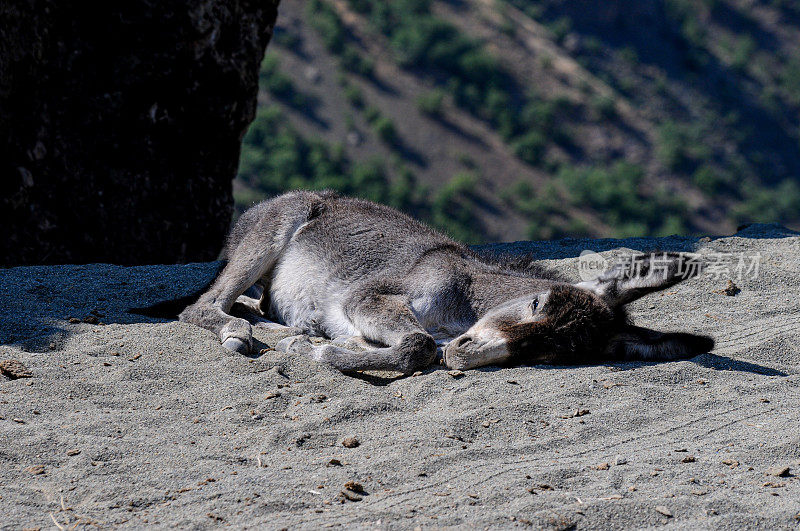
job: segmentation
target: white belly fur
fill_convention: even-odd
[[[360,335],[358,331],[344,314],[342,303],[346,288],[342,283],[331,278],[324,264],[310,260],[308,256],[290,247],[277,265],[270,281],[271,312],[284,324],[300,328],[312,335],[322,334],[333,337]]]

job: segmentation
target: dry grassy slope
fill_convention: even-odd
[[[474,38],[480,39],[524,87],[533,88],[546,97],[565,97],[577,106],[567,128],[576,146],[568,152],[554,144],[548,148],[548,158],[576,164],[608,164],[619,159],[641,164],[647,171],[646,189],[664,185],[689,204],[689,226],[701,232],[726,233],[735,228],[727,213],[733,202],[730,196],[704,194],[685,176],[678,176],[664,168],[656,156],[658,126],[667,120],[713,124],[705,129],[703,141],[720,160],[740,149],[733,137],[738,132],[715,122],[721,114],[731,110],[731,101],[717,101],[720,79],[727,79],[747,102],[757,101],[758,92],[767,82],[765,68],[747,68],[734,81],[725,61],[732,61],[729,43],[738,29],[757,36],[757,52],[769,61],[769,44],[785,55],[800,38],[800,33],[771,7],[758,5],[749,11],[748,23],[758,27],[738,28],[744,22],[727,20],[725,11],[702,21],[706,26],[717,78],[702,79],[683,72],[674,64],[676,53],[672,42],[657,42],[661,35],[653,35],[654,42],[641,45],[631,34],[632,46],[640,55],[633,61],[622,56],[625,35],[600,41],[600,50],[586,51],[598,41],[578,20],[573,31],[560,41],[548,28],[506,2],[491,0],[434,1],[434,12]],[[397,66],[387,40],[371,31],[366,20],[350,9],[346,0],[330,0],[363,54],[376,62],[372,81],[343,71],[306,20],[305,0],[282,0],[278,25],[299,38],[299,44],[290,50],[275,41],[270,50],[281,58],[281,70],[290,76],[298,89],[312,97],[316,104],[303,112],[284,107],[293,125],[304,135],[344,145],[349,156],[359,161],[374,156],[390,160],[398,154],[379,141],[362,114],[349,105],[338,80],[342,75],[363,91],[366,102],[393,120],[402,142],[401,156],[423,185],[436,189],[457,173],[471,168],[480,177],[479,194],[486,203],[476,212],[488,230],[488,239],[524,239],[527,221],[497,197],[505,188],[522,179],[537,187],[553,179],[544,169],[523,164],[490,126],[446,102],[443,120],[430,119],[417,110],[416,98],[434,88],[428,80]],[[596,236],[606,234],[608,229],[589,208],[574,208],[568,214],[585,222]],[[592,103],[602,96],[614,99],[614,117],[599,117]],[[362,137],[358,144],[347,141],[349,119]],[[777,164],[787,164],[785,155],[765,154]],[[720,4],[735,14],[738,2],[731,0]],[[745,119],[758,113],[756,107],[743,110]],[[267,94],[261,94],[262,102],[276,102]],[[790,131],[793,115],[782,128]],[[771,144],[786,143],[785,134]],[[765,118],[761,125],[773,123]]]

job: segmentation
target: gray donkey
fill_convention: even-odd
[[[661,333],[631,325],[623,306],[643,296],[680,282],[686,276],[686,254],[641,255],[637,269],[617,265],[595,280],[574,285],[531,263],[515,263],[482,256],[392,208],[327,192],[294,191],[255,205],[243,214],[228,237],[224,253],[228,261],[211,288],[181,313],[179,319],[216,332],[225,348],[245,354],[252,350],[251,326],[294,327],[298,335],[285,342],[289,351],[305,353],[342,371],[378,369],[411,373],[435,362],[438,342],[443,345],[443,364],[452,369],[467,369],[493,364],[586,364],[605,359],[638,360],[672,360],[694,356],[714,348],[712,338],[683,333]],[[307,335],[335,338],[334,344],[312,345]],[[234,306],[246,308],[245,319],[231,315]],[[661,271],[656,275],[656,255],[661,261]]]

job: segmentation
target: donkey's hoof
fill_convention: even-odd
[[[293,336],[287,337],[278,342],[275,346],[276,350],[289,353],[308,354],[313,348],[313,346],[307,335],[297,335]]]
[[[251,326],[246,320],[237,318],[230,321],[224,326],[220,332],[220,337],[222,344],[226,349],[242,354],[249,354],[252,349],[252,331]]]
[[[223,347],[233,352],[240,354],[245,355],[249,354],[250,349],[248,344],[240,339],[234,337],[230,337],[222,343]]]

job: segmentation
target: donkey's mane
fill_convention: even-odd
[[[545,266],[535,260],[532,254],[525,254],[521,255],[508,253],[476,253],[476,258],[480,261],[495,268],[501,272],[513,276],[517,276],[529,278],[537,278],[563,282],[569,281],[563,274],[556,270]]]

